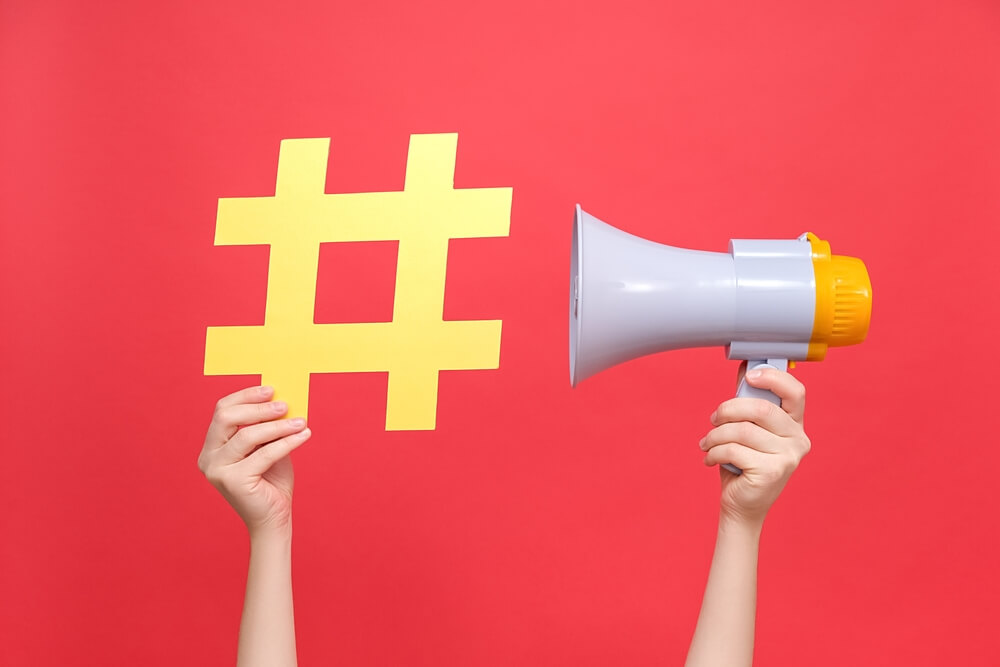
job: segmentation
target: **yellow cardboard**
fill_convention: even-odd
[[[386,430],[430,430],[435,428],[439,370],[496,369],[499,363],[502,320],[446,321],[442,319],[448,244],[450,238],[504,237],[509,234],[512,188],[453,189],[457,134],[431,134],[410,136],[404,189],[400,192],[324,194],[329,138],[282,140],[274,196],[219,199],[215,245],[271,245],[264,326],[209,326],[206,338],[205,375],[261,374],[261,383],[275,387],[275,397],[289,404],[289,416],[307,416],[310,373],[388,372]],[[314,304],[320,242],[398,240],[398,256],[392,322],[314,324]]]

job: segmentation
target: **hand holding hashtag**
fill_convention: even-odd
[[[198,461],[199,467],[209,481],[217,488],[245,522],[252,536],[260,532],[281,532],[290,529],[293,482],[293,470],[288,454],[307,440],[311,434],[303,419],[280,419],[287,411],[287,404],[268,400],[274,395],[271,387],[251,387],[225,397],[218,402]]]
[[[249,529],[251,549],[239,642],[237,663],[239,667],[292,667],[297,664],[294,628],[291,581],[291,505],[293,485],[293,472],[289,454],[311,436],[304,419],[280,419],[289,411],[286,403],[274,400],[272,387],[250,387],[225,397],[218,402],[198,461],[200,469],[243,519]]]

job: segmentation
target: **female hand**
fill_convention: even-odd
[[[804,430],[805,387],[788,373],[774,369],[755,369],[746,374],[747,382],[755,387],[770,390],[781,399],[781,408],[763,399],[735,398],[722,402],[710,419],[714,427],[700,442],[701,449],[707,452],[704,462],[708,465],[731,463],[744,471],[738,476],[720,467],[722,487],[722,513],[726,518],[757,523],[762,521],[797,466],[810,449],[810,442]]]
[[[274,390],[270,387],[250,387],[222,398],[217,404],[198,462],[199,468],[242,518],[251,533],[290,529],[291,523],[291,503],[293,487],[293,470],[288,454],[306,441],[311,434],[303,419],[279,419],[288,412],[286,403],[270,401]]]

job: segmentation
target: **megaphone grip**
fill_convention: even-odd
[[[771,391],[754,387],[748,384],[744,376],[739,383],[736,395],[738,397],[756,398],[766,400],[780,407],[781,399]],[[787,371],[788,359],[767,359],[765,360],[747,360],[747,370],[772,368],[783,371]],[[722,467],[737,475],[742,474],[742,470],[731,463],[723,463]]]

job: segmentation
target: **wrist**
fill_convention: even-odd
[[[723,508],[720,512],[719,521],[719,533],[731,533],[759,538],[762,531],[765,516],[749,516]]]
[[[251,545],[278,544],[291,543],[292,529],[291,522],[275,525],[271,524],[256,526],[248,526],[248,529]]]

